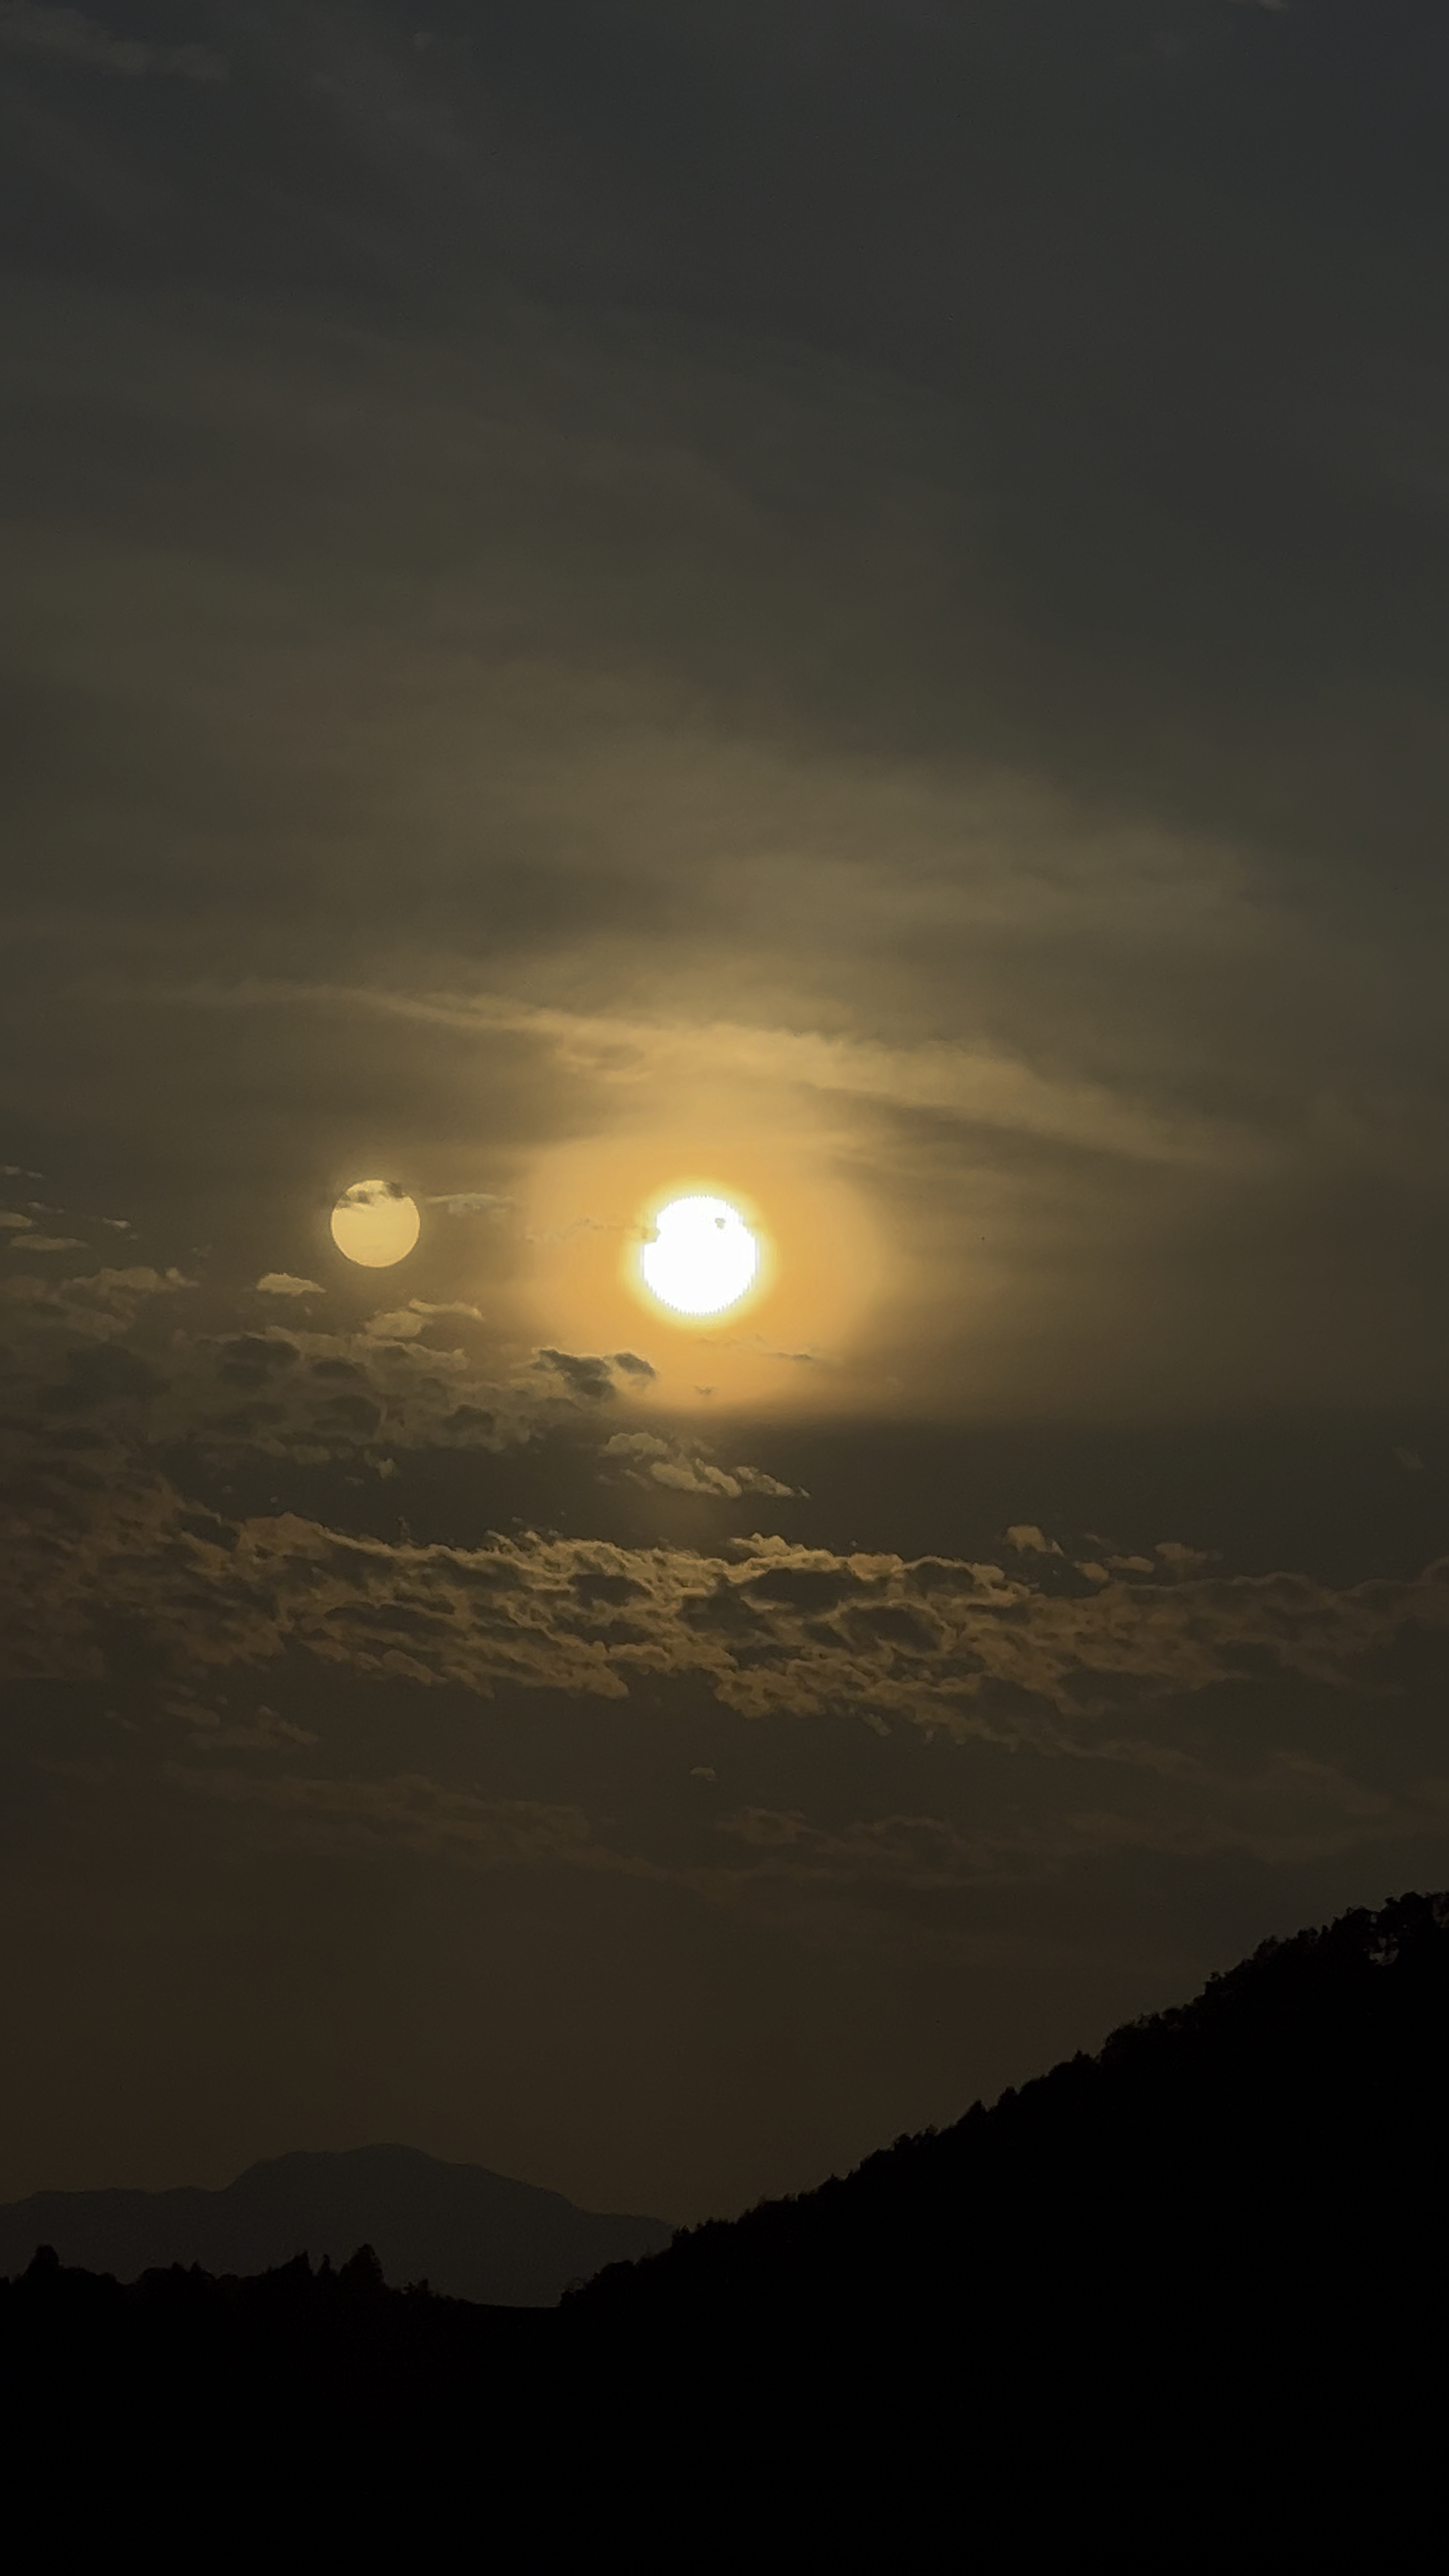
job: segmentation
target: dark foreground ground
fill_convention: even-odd
[[[1449,2373],[1446,2146],[1449,2076],[1449,1901],[1415,1897],[1263,1951],[1183,2010],[1153,2018],[943,2133],[899,2142],[841,2183],[684,2236],[647,2264],[615,2267],[553,2312],[488,2308],[385,2287],[365,2257],[334,2273],[301,2262],[248,2281],[160,2271],[128,2287],[41,2261],[0,2292],[9,2518],[28,2565],[71,2565],[79,2548],[138,2546],[154,2561],[402,2551],[415,2565],[549,2566],[581,2547],[656,2567],[930,2557],[991,2566],[1250,2564],[1300,2568],[1419,2559],[1415,2519],[1439,2528]]]

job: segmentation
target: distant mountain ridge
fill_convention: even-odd
[[[297,2152],[256,2163],[223,2189],[51,2191],[0,2207],[0,2275],[17,2276],[43,2243],[54,2247],[62,2263],[130,2280],[147,2270],[179,2263],[217,2274],[256,2274],[305,2253],[340,2265],[363,2243],[373,2245],[389,2283],[427,2280],[436,2291],[491,2305],[547,2308],[569,2287],[612,2263],[632,2261],[667,2246],[672,2229],[650,2216],[583,2211],[562,2196],[474,2166],[447,2162],[406,2146],[378,2145],[337,2152]]]

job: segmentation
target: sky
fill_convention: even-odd
[[[1449,1016],[1440,1007],[1449,813],[1449,178],[1441,143],[1449,21],[1423,0],[195,0],[0,0],[2,1057],[0,2053],[9,2073],[0,2190],[225,2181],[256,2156],[390,2139],[680,2222],[802,2187],[1189,1992],[1268,1935],[1449,1877]],[[740,1306],[690,1322],[649,1296],[639,1265],[661,1204],[705,1191],[741,1212],[762,1265]],[[417,1244],[391,1267],[345,1258],[330,1214],[364,1180],[413,1202]]]

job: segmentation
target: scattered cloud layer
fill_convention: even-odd
[[[602,1453],[606,1461],[619,1461],[626,1473],[646,1477],[656,1484],[680,1492],[717,1495],[737,1500],[744,1492],[786,1499],[797,1490],[761,1469],[743,1465],[724,1468],[675,1439],[666,1439],[653,1432],[639,1430],[612,1434]]]
[[[203,43],[159,44],[113,34],[79,10],[47,0],[0,0],[0,48],[56,65],[133,80],[148,77],[174,78],[209,85],[227,79],[229,66],[225,57]]]
[[[360,1675],[457,1686],[485,1697],[510,1686],[619,1700],[651,1676],[695,1682],[728,1709],[757,1720],[855,1714],[879,1729],[906,1724],[952,1736],[1155,1764],[1164,1758],[1145,1716],[1154,1702],[1275,1672],[1344,1692],[1381,1692],[1387,1660],[1408,1637],[1449,1634],[1449,1564],[1432,1565],[1418,1581],[1332,1587],[1288,1572],[1258,1577],[1123,1576],[1048,1591],[994,1563],[839,1554],[759,1535],[715,1555],[679,1545],[631,1550],[586,1538],[499,1537],[479,1549],[355,1537],[289,1512],[237,1520],[193,1510],[159,1475],[105,1470],[70,1463],[45,1480],[46,1504],[13,1525],[5,1563],[7,1647],[14,1673],[87,1675],[97,1672],[96,1621],[117,1613],[145,1629],[165,1667],[181,1673],[259,1670],[294,1651]],[[49,1421],[145,1397],[149,1372],[127,1352],[102,1345],[47,1398]],[[266,1370],[267,1344],[235,1365]]]

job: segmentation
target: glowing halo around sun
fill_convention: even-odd
[[[639,1253],[639,1271],[649,1294],[674,1315],[690,1318],[715,1317],[738,1305],[756,1283],[761,1261],[761,1243],[737,1208],[726,1199],[701,1193],[676,1197],[659,1208]]]
[[[389,1267],[410,1254],[420,1234],[421,1220],[417,1205],[399,1183],[375,1178],[357,1182],[343,1192],[333,1208],[330,1223],[334,1242],[348,1260],[366,1267]]]
[[[831,1139],[817,1130],[815,1110],[792,1117],[764,1096],[741,1109],[732,1090],[726,1102],[682,1097],[668,1126],[639,1102],[636,1121],[554,1142],[519,1176],[517,1206],[522,1243],[508,1293],[515,1299],[508,1331],[518,1343],[579,1353],[626,1351],[648,1364],[649,1375],[629,1376],[629,1405],[663,1413],[739,1407],[811,1412],[835,1400],[887,1268],[878,1228],[862,1195],[837,1169]],[[681,1201],[712,1200],[724,1226],[705,1225],[703,1271],[670,1257],[684,1219],[660,1220]],[[739,1248],[733,1276],[720,1256]]]

